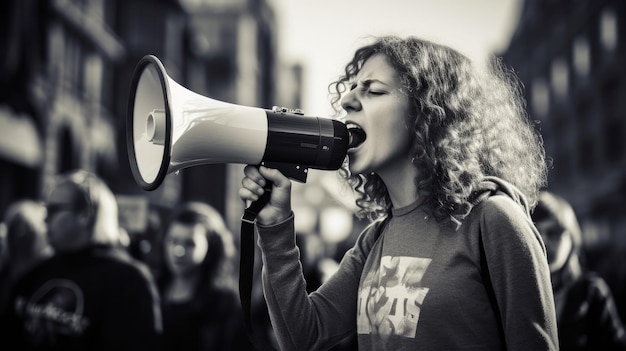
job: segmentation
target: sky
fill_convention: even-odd
[[[478,62],[484,62],[487,55],[505,50],[516,27],[523,0],[313,0],[268,0],[274,7],[277,23],[279,59],[285,64],[301,63],[304,69],[303,106],[288,106],[303,109],[306,115],[330,116],[331,112],[327,90],[327,85],[339,75],[355,50],[363,44],[368,36],[395,34],[404,36],[413,35],[451,46]]]

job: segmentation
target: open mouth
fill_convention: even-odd
[[[346,126],[348,131],[349,137],[349,141],[348,145],[349,149],[356,148],[360,146],[366,139],[366,134],[361,127],[357,125],[352,123],[348,123]]]

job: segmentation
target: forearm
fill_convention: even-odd
[[[354,321],[354,316],[347,309],[352,308],[355,300],[348,293],[337,300],[335,292],[336,288],[331,286],[324,287],[325,293],[314,293],[309,296],[306,291],[306,284],[299,259],[299,251],[295,243],[293,216],[286,221],[270,227],[259,226],[259,242],[262,250],[263,264],[263,283],[265,296],[273,327],[278,341],[282,350],[310,350],[321,349],[342,339],[351,326],[344,326]]]

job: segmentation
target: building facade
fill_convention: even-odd
[[[275,21],[272,9],[265,0],[135,0],[131,1],[105,0],[10,0],[1,5],[0,50],[4,53],[0,59],[0,178],[0,213],[18,198],[44,199],[57,174],[76,168],[89,170],[104,178],[118,197],[122,211],[122,224],[133,230],[142,231],[148,220],[147,207],[168,208],[183,200],[201,200],[209,202],[222,213],[239,212],[240,202],[232,199],[234,186],[228,165],[204,165],[183,170],[177,175],[168,175],[162,187],[152,192],[143,191],[133,180],[127,153],[126,128],[130,83],[135,66],[144,55],[151,54],[160,58],[171,78],[187,88],[205,96],[237,104],[270,108],[275,97],[276,62]]]
[[[546,152],[552,164],[549,175],[548,189],[566,198],[574,207],[583,231],[583,242],[590,268],[600,273],[612,288],[622,314],[626,317],[626,266],[623,259],[626,246],[626,64],[626,2],[619,0],[578,0],[574,1],[554,0],[525,0],[518,27],[507,50],[502,55],[504,62],[514,69],[524,84],[529,113],[532,119],[537,121],[544,140]]]
[[[626,98],[626,36],[626,3],[618,0],[586,1],[555,1],[525,0],[520,23],[507,51],[502,55],[505,63],[516,71],[525,86],[529,115],[538,121],[548,156],[552,162],[549,178],[549,189],[563,196],[573,204],[585,230],[585,243],[590,246],[614,244],[626,247]]]

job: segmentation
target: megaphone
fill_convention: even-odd
[[[279,169],[290,178],[305,182],[308,169],[335,170],[340,168],[346,156],[349,142],[349,134],[343,122],[331,119],[305,116],[297,110],[275,107],[270,110],[233,104],[206,97],[185,88],[168,76],[161,61],[156,56],[146,55],[138,62],[132,78],[127,119],[127,147],[132,173],[135,180],[144,190],[153,190],[159,187],[166,175],[194,165],[222,163],[257,164]]]

